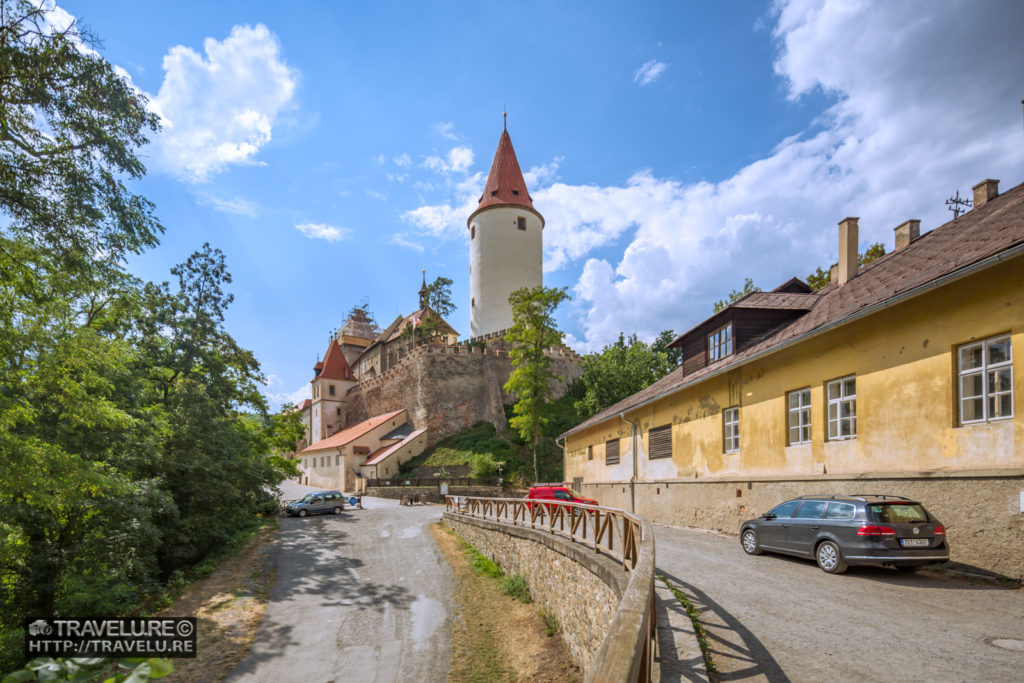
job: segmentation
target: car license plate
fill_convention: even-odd
[[[905,539],[901,539],[901,545],[905,547],[921,547],[929,545],[929,539],[921,538],[909,538]]]

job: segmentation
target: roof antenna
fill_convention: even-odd
[[[965,211],[972,206],[972,200],[965,198],[961,200],[958,189],[955,196],[950,198],[945,203],[948,209],[954,213],[954,220],[958,217],[960,213]]]

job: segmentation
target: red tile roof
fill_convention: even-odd
[[[924,293],[930,285],[971,272],[968,268],[988,267],[1011,254],[1018,259],[1024,256],[1024,183],[990,200],[983,205],[923,235],[913,242],[870,263],[842,286],[833,283],[811,295],[791,294],[793,307],[801,311],[813,296],[813,304],[805,314],[771,332],[758,342],[726,359],[685,375],[680,367],[648,387],[603,410],[561,435],[565,437],[617,416],[621,413],[670,395],[730,368],[736,367],[808,337],[847,324],[884,306]],[[768,292],[749,295],[764,297]]]
[[[366,434],[373,429],[405,412],[404,409],[374,417],[345,429],[315,443],[300,451],[299,455],[311,452],[339,448]]]
[[[336,340],[332,340],[322,362],[322,369],[317,377],[328,379],[356,381],[354,373],[345,358],[344,354]]]
[[[502,134],[492,164],[484,191],[478,203],[477,209],[472,213],[467,221],[467,226],[478,213],[488,207],[513,205],[525,208],[538,216],[543,228],[544,218],[534,207],[526,186],[510,137],[506,130]]]
[[[400,442],[380,448],[372,454],[368,460],[363,463],[363,465],[375,465],[380,463],[400,448],[409,443],[426,431],[425,429],[419,429],[412,432]]]

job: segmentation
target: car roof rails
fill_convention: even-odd
[[[571,485],[566,482],[538,482],[531,485],[533,487],[563,487]]]
[[[813,499],[826,500],[864,500],[864,497],[839,494],[824,494],[822,495],[806,495],[798,497],[797,500]]]
[[[902,496],[891,495],[881,494],[857,494],[859,497],[876,499],[887,500],[891,499],[896,500],[911,501],[912,499]]]

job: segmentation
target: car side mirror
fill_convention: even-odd
[[[771,513],[766,513],[761,516],[761,517],[766,520],[772,520],[776,518],[776,515],[775,515]]]

